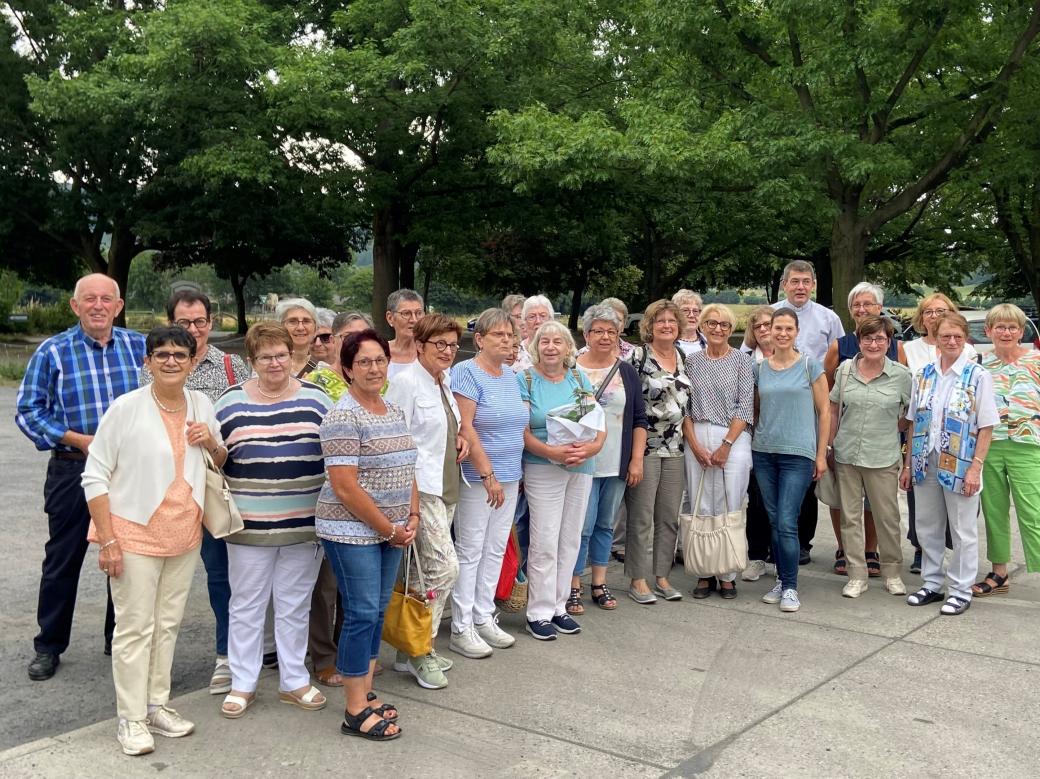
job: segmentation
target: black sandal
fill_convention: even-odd
[[[692,592],[692,596],[696,599],[701,599],[708,598],[712,591],[716,590],[717,580],[715,577],[706,577],[699,580],[697,585]],[[701,584],[701,582],[706,582],[709,584]]]
[[[601,608],[607,610],[612,610],[616,608],[617,602],[606,584],[595,585],[594,583],[591,587],[591,599]]]
[[[570,589],[570,595],[566,602],[566,612],[570,615],[583,615],[585,612],[581,597],[583,588],[579,587]]]
[[[387,703],[383,703],[372,711],[377,714],[387,721],[390,722],[396,722],[398,719],[397,707],[393,704]],[[377,700],[377,695],[373,692],[369,692],[366,699],[370,702]],[[386,716],[386,712],[390,710],[396,711],[393,716]]]
[[[344,711],[344,719],[341,725],[341,733],[345,735],[358,736],[369,740],[384,741],[395,739],[403,733],[400,728],[394,733],[386,734],[387,728],[394,723],[384,718],[380,718],[368,731],[364,731],[360,728],[371,716],[380,716],[368,706],[356,715],[352,715],[349,711]]]
[[[994,594],[1006,594],[1009,590],[1008,579],[1008,575],[1001,576],[992,571],[985,576],[983,581],[973,585],[972,591],[975,596],[984,597]],[[989,585],[987,579],[995,582],[996,586]]]
[[[838,575],[847,576],[847,560],[843,549],[839,548],[835,554],[835,561],[833,565],[833,572]]]
[[[868,572],[868,576],[872,578],[876,578],[881,576],[881,566],[878,552],[868,552],[865,553],[866,564]]]

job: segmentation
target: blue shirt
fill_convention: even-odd
[[[529,414],[521,399],[515,375],[506,365],[502,370],[502,375],[497,377],[487,374],[472,359],[455,364],[451,370],[451,388],[453,393],[476,403],[473,427],[500,483],[518,482],[521,478],[521,459],[524,448],[524,430],[528,425]],[[479,484],[480,475],[469,459],[462,463],[463,477],[471,484]]]
[[[760,404],[760,412],[754,431],[752,450],[767,453],[803,456],[815,461],[817,452],[817,419],[811,384],[823,373],[822,365],[814,358],[803,355],[792,366],[780,371],[772,369],[767,358],[756,366]]]
[[[546,423],[547,413],[555,408],[575,403],[574,391],[579,387],[591,391],[593,389],[587,378],[582,372],[575,370],[568,370],[561,382],[553,382],[545,378],[531,367],[518,373],[516,377],[522,400],[529,404],[529,426],[533,435],[543,443],[547,442],[548,434]],[[595,457],[577,466],[565,468],[570,472],[594,474],[595,470]],[[562,465],[554,463],[525,449],[523,453],[523,461],[529,463]],[[528,392],[527,375],[531,376],[531,388]]]
[[[30,359],[16,401],[16,424],[39,450],[77,451],[59,441],[69,431],[93,436],[104,413],[117,397],[138,388],[140,371],[145,354],[145,337],[139,333],[117,327],[113,328],[111,339],[103,345],[85,333],[79,324],[44,341]]]

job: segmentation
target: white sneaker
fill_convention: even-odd
[[[742,573],[741,577],[743,581],[751,582],[756,581],[765,574],[767,569],[765,561],[761,560],[752,560]]]
[[[886,578],[883,585],[885,590],[889,592],[890,594],[899,596],[907,594],[907,590],[901,578],[897,576],[897,577]]]
[[[800,601],[796,589],[783,589],[779,609],[784,612],[795,612],[799,610],[800,606]]]
[[[511,647],[515,644],[516,638],[503,630],[497,624],[498,620],[496,615],[487,621],[488,622],[475,624],[474,626],[478,634],[490,647],[498,649]]]
[[[476,631],[474,627],[470,627],[459,633],[452,631],[449,646],[450,650],[472,659],[478,659],[490,656],[493,650]]]
[[[154,752],[154,740],[144,721],[129,721],[125,719],[120,719],[117,731],[117,738],[125,754],[137,756]]]
[[[771,590],[770,590],[761,597],[762,602],[773,605],[780,603],[783,590],[781,582],[779,578],[777,578],[775,583]]]
[[[868,581],[856,579],[850,579],[844,586],[842,592],[842,596],[848,598],[857,598],[868,589]]]
[[[148,715],[145,721],[146,726],[150,733],[156,734],[171,738],[177,738],[189,735],[194,731],[195,725],[181,716],[178,712],[166,706],[161,706]]]

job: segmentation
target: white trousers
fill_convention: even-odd
[[[255,691],[262,664],[264,649],[263,633],[268,604],[273,600],[275,640],[279,663],[280,689],[288,692],[310,684],[310,675],[304,663],[308,642],[310,604],[322,557],[321,548],[314,541],[279,547],[257,546],[227,543],[231,592],[229,611],[229,658],[233,690],[249,693]]]
[[[123,552],[123,575],[110,581],[116,620],[112,649],[112,672],[115,688],[118,716],[131,721],[140,721],[146,718],[148,705],[166,705],[170,695],[172,665],[175,647],[196,565],[200,558],[199,549],[195,548],[184,554],[172,557],[156,557]]]
[[[685,460],[687,497],[692,514],[715,515],[728,511],[738,511],[746,499],[752,465],[751,437],[745,430],[737,437],[732,446],[724,468],[703,469],[687,446],[684,454]],[[715,451],[722,443],[729,429],[703,421],[694,423],[694,431],[697,441],[710,452]],[[716,577],[722,581],[734,581],[738,572],[734,571]],[[704,483],[699,506],[692,506],[703,479]]]
[[[454,521],[456,554],[458,562],[458,576],[452,594],[452,631],[459,633],[477,623],[483,624],[493,616],[495,608],[494,597],[501,571],[503,557],[513,520],[518,494],[519,481],[502,484],[505,495],[503,505],[496,509],[487,504],[487,493],[482,483],[468,485],[462,483]]]
[[[566,613],[566,601],[569,596],[571,581],[580,546],[583,526],[593,478],[591,474],[572,473],[557,465],[524,463],[524,484],[530,510],[529,530],[530,538],[527,562],[527,573],[529,581],[527,615],[529,621],[547,620]]]
[[[945,551],[945,528],[948,523],[953,544],[952,555],[945,574],[947,597],[955,596],[968,600],[972,598],[971,587],[978,573],[978,518],[980,497],[978,493],[969,497],[946,490],[936,481],[938,455],[933,451],[929,456],[925,479],[922,483],[913,485],[916,504],[916,530],[922,553],[922,578],[924,587],[935,592],[942,592],[944,583],[943,566]]]

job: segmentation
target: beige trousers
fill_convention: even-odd
[[[416,549],[427,589],[436,592],[432,605],[432,637],[436,639],[444,609],[448,605],[452,589],[459,576],[459,564],[451,534],[452,523],[455,515],[456,504],[446,504],[440,496],[420,492],[420,521],[416,543]],[[412,581],[417,582],[417,576],[413,573]]]
[[[899,577],[902,563],[900,520],[898,501],[898,481],[901,461],[886,468],[865,468],[837,462],[835,471],[838,483],[841,505],[841,538],[848,562],[848,579],[868,580],[868,574],[864,552],[865,540],[863,517],[863,497],[868,498],[874,517],[882,577]]]
[[[164,705],[169,701],[173,655],[196,565],[200,558],[199,547],[174,557],[155,557],[123,552],[123,575],[110,581],[116,620],[112,649],[112,671],[115,688],[118,716],[133,722],[146,719],[148,705]]]

